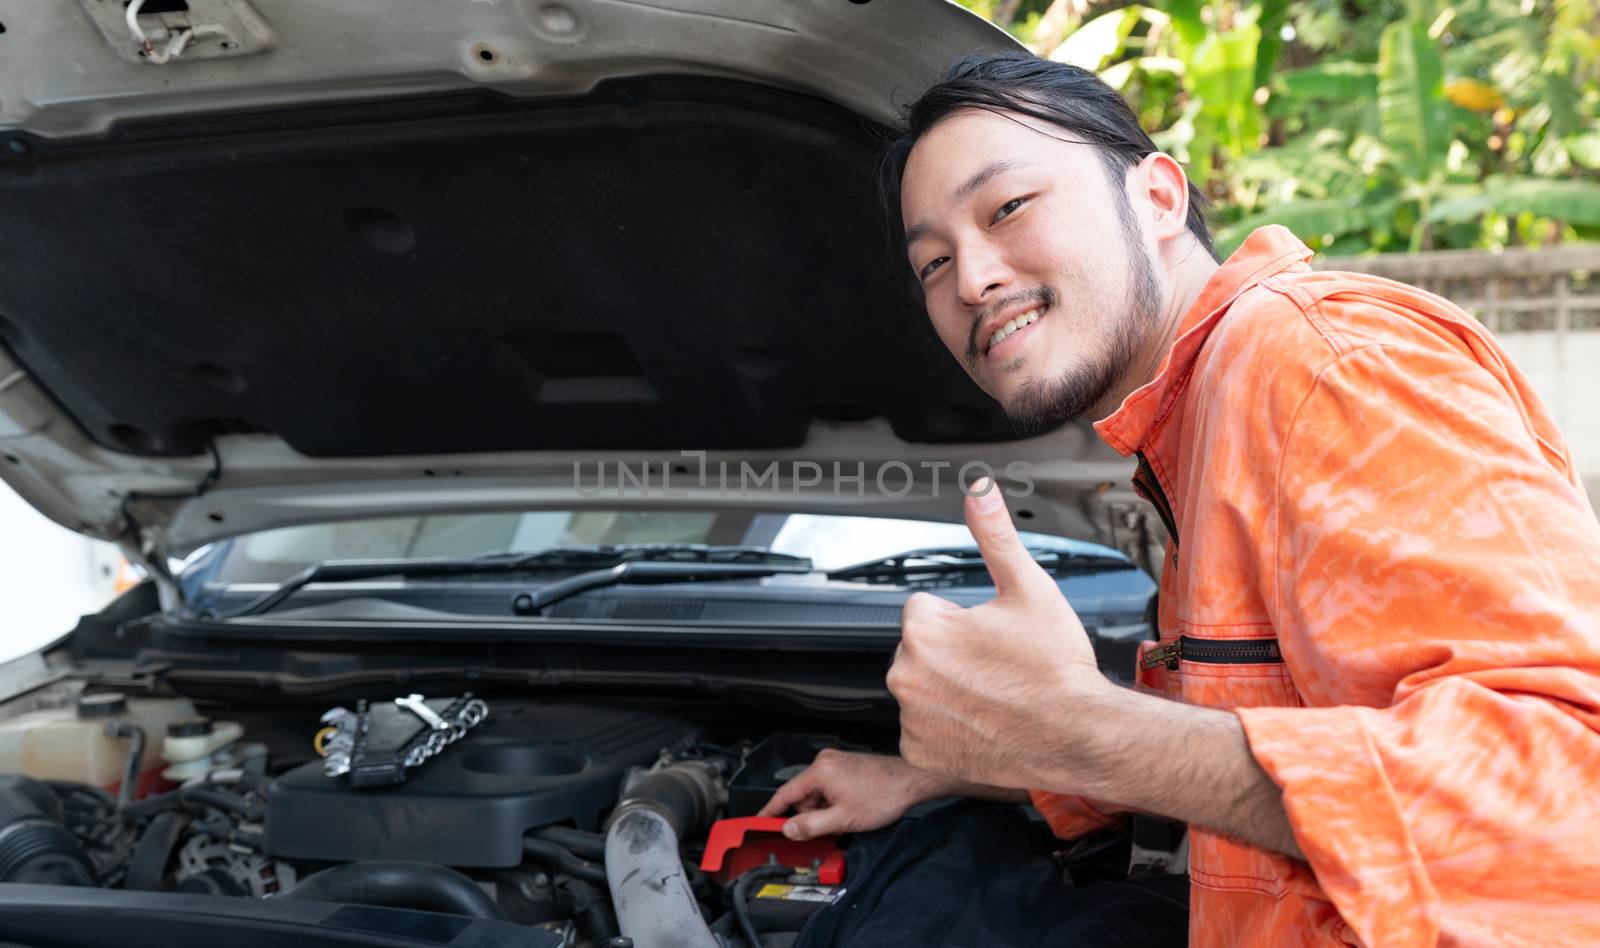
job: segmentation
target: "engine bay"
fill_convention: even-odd
[[[406,694],[315,712],[219,708],[167,721],[164,734],[150,734],[137,722],[192,708],[102,692],[78,695],[72,706],[23,715],[24,744],[78,733],[120,743],[127,755],[121,780],[112,785],[47,775],[48,768],[0,776],[0,882],[405,909],[521,926],[542,946],[791,945],[809,917],[844,891],[844,852],[833,838],[794,843],[781,835],[781,819],[754,816],[779,784],[805,768],[822,748],[868,749],[834,735],[782,732],[727,738],[718,726],[661,708],[595,703]]]

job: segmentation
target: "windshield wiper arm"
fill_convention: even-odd
[[[806,558],[771,552],[759,547],[688,544],[632,544],[628,545],[560,546],[529,553],[500,553],[469,557],[322,561],[301,570],[244,607],[217,618],[228,619],[259,615],[271,611],[306,586],[314,583],[349,582],[393,576],[416,578],[493,573],[508,573],[581,569],[588,570],[628,563],[695,566],[703,564],[771,567],[777,565],[796,567],[787,571],[810,572],[812,563]]]
[[[512,607],[514,614],[525,616],[538,615],[551,606],[561,601],[591,590],[624,584],[673,583],[759,578],[782,574],[806,574],[812,572],[810,561],[803,558],[793,558],[791,562],[775,561],[767,564],[731,562],[725,563],[691,563],[630,560],[605,569],[592,570],[557,581],[532,592],[519,594],[513,598]]]
[[[774,552],[766,548],[757,546],[692,544],[682,543],[634,543],[630,544],[597,546],[590,549],[610,554],[616,561],[635,561],[730,564],[739,563],[768,565],[775,564],[803,564],[809,567],[811,561],[807,557]]]
[[[906,577],[964,572],[979,572],[987,569],[980,550],[975,546],[914,549],[827,572],[828,579],[837,580],[880,577]],[[1042,567],[1057,574],[1070,571],[1125,568],[1130,565],[1126,560],[1113,556],[1059,550],[1047,547],[1029,546],[1027,550]]]

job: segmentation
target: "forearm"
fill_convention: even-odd
[[[1302,858],[1283,806],[1281,790],[1254,759],[1239,719],[1231,713],[1179,703],[1121,688],[1111,688],[1073,715],[1075,722],[1094,721],[1092,727],[1052,737],[1053,752],[1042,776],[1044,789],[1080,795],[1188,822],[1291,857]]]
[[[1030,798],[1026,790],[1001,787],[968,781],[949,775],[930,772],[906,763],[906,767],[912,772],[906,786],[909,806],[940,798],[957,796],[1008,803],[1028,803]]]
[[[994,786],[985,784],[960,781],[959,786],[952,795],[1006,803],[1025,804],[1030,802],[1030,795],[1027,790]]]

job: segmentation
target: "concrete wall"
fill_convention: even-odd
[[[1600,330],[1568,331],[1546,331],[1503,333],[1497,339],[1532,384],[1565,433],[1575,460],[1584,476],[1591,500],[1600,506]]]

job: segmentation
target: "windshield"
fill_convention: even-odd
[[[973,542],[965,525],[874,517],[729,511],[583,510],[417,516],[327,523],[265,531],[229,540],[191,559],[185,577],[221,584],[276,584],[315,563],[331,560],[369,559],[402,560],[529,553],[565,546],[657,544],[702,544],[747,546],[810,559],[818,570],[828,571],[918,548],[966,546]],[[1026,531],[1021,536],[1029,546],[1078,553],[1119,556],[1115,551],[1095,544]]]

